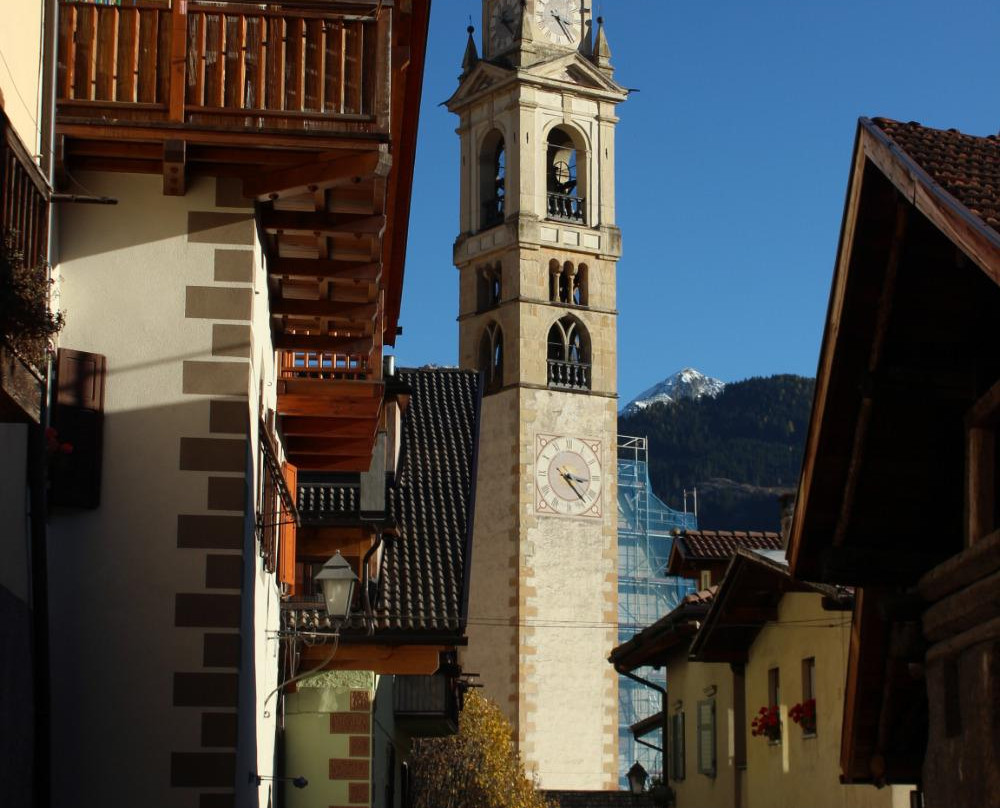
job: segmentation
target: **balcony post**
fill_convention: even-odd
[[[187,0],[173,0],[171,7],[171,39],[168,114],[168,120],[175,122],[183,122],[185,117],[184,111],[186,83],[187,39]]]

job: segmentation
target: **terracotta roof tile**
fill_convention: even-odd
[[[779,533],[752,531],[701,530],[699,531],[684,531],[675,536],[675,545],[682,558],[706,560],[727,560],[733,556],[738,548],[754,550],[782,550],[782,539]]]
[[[983,137],[964,134],[955,129],[941,130],[925,127],[915,122],[903,123],[883,118],[875,118],[872,122],[888,136],[931,176],[941,186],[992,229],[1000,232],[1000,136],[992,135]]]

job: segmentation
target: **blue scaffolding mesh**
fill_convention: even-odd
[[[671,509],[652,492],[648,474],[648,451],[646,438],[619,436],[618,447],[619,642],[625,642],[635,634],[675,608],[683,597],[694,589],[693,581],[665,575],[672,546],[673,530],[697,529],[696,515]],[[662,776],[662,753],[637,742],[629,729],[631,725],[660,711],[660,693],[623,676],[619,680],[619,777],[622,788],[628,788],[626,772],[638,761],[651,776]],[[634,672],[641,677],[665,686],[665,671],[643,668]],[[644,736],[644,741],[662,750],[661,731]]]

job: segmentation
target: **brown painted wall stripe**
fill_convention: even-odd
[[[239,634],[231,633],[206,633],[203,640],[203,666],[208,667],[226,667],[238,668],[240,663],[241,647],[241,639]]]
[[[183,394],[248,396],[249,362],[225,362],[191,361],[183,361]]]
[[[245,472],[247,464],[247,439],[201,438],[181,437],[180,450],[180,470],[189,471]]]
[[[199,796],[198,808],[234,808],[235,804],[235,797],[233,793],[206,793]]]
[[[245,287],[219,287],[187,286],[185,298],[185,317],[195,319],[236,320],[250,321],[252,315],[252,289]]]
[[[369,775],[369,761],[358,759],[334,758],[329,760],[329,779],[334,780],[357,780],[366,779]]]
[[[246,503],[246,480],[242,477],[210,477],[208,481],[207,494],[207,506],[209,510],[216,510],[243,511]]]
[[[210,432],[219,433],[248,434],[249,412],[247,401],[212,400],[210,404]]]
[[[173,682],[173,705],[179,707],[236,707],[238,703],[238,675],[234,673],[195,673],[175,672]]]
[[[220,787],[231,786],[235,783],[236,753],[207,752],[197,753],[176,753],[171,753],[171,787]]]
[[[369,803],[370,784],[368,782],[360,783],[352,782],[348,784],[348,802],[353,805],[365,805]]]
[[[243,548],[245,528],[244,516],[200,515],[182,515],[178,515],[177,540],[177,548],[194,549],[218,549],[239,550]]]
[[[253,200],[243,196],[243,180],[237,177],[221,177],[216,180],[215,207],[223,207],[253,209]]]
[[[368,711],[371,706],[371,697],[369,691],[361,690],[352,690],[350,694],[350,711]]]
[[[180,593],[175,596],[175,625],[179,627],[236,628],[240,627],[241,611],[241,597],[237,594],[216,594]]]
[[[201,746],[206,747],[237,747],[237,713],[220,713],[208,712],[201,715]]]
[[[370,732],[370,714],[364,713],[330,713],[330,732],[336,734],[341,734],[364,733]]]
[[[251,215],[242,213],[226,213],[210,211],[190,211],[188,215],[188,241],[195,243],[253,246],[254,232]]]
[[[349,755],[352,757],[370,757],[371,751],[371,739],[367,736],[351,736],[349,739]]]
[[[246,250],[234,250],[220,249],[215,251],[214,274],[214,280],[218,282],[228,282],[251,283],[253,278],[254,262],[254,255],[252,251]]]
[[[241,555],[208,555],[206,559],[206,571],[205,584],[206,588],[241,589],[243,577],[243,561]]]
[[[251,326],[230,324],[218,324],[213,324],[212,339],[212,356],[250,358],[252,339]]]

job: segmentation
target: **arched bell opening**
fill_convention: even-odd
[[[499,263],[495,266],[480,267],[477,271],[477,311],[484,311],[499,305],[502,298],[502,273],[501,266]]]
[[[591,343],[588,331],[576,317],[566,316],[555,322],[550,328],[547,342],[548,386],[556,388],[577,389],[591,389]]]
[[[546,165],[547,205],[547,218],[577,224],[586,224],[586,171],[585,150],[573,132],[566,127],[558,126],[550,131],[547,138]]]
[[[479,348],[479,368],[483,373],[486,393],[495,392],[503,387],[503,368],[504,362],[503,333],[499,324],[494,322],[488,325],[482,335]]]
[[[480,151],[479,165],[480,171],[481,229],[486,229],[503,222],[506,214],[506,154],[505,143],[502,133],[495,129],[489,132],[484,139]]]

